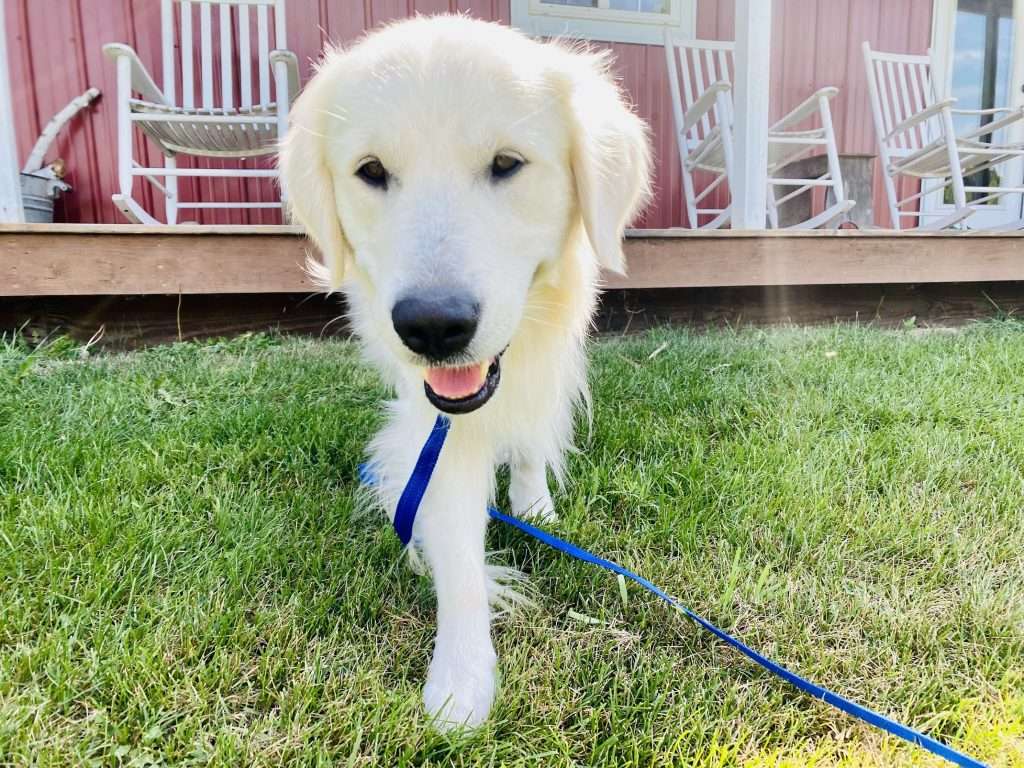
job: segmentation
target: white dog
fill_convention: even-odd
[[[485,532],[497,465],[510,464],[510,503],[513,513],[555,519],[546,470],[559,480],[571,436],[574,406],[587,398],[584,343],[595,304],[600,268],[623,271],[622,234],[649,194],[649,151],[645,125],[632,113],[607,71],[607,57],[558,44],[536,42],[509,28],[458,16],[418,17],[374,32],[349,49],[329,52],[292,110],[292,127],[279,160],[291,210],[324,255],[320,275],[329,288],[345,291],[354,328],[369,356],[397,392],[386,425],[372,443],[372,460],[381,479],[380,496],[390,515],[439,411],[457,415],[415,522],[414,537],[431,570],[437,593],[437,637],[424,691],[424,705],[440,726],[480,724],[488,715],[495,692],[496,658],[490,635],[489,591],[495,592],[485,564]]]

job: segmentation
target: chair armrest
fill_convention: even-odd
[[[774,132],[781,131],[791,125],[796,125],[819,110],[819,99],[823,97],[830,100],[838,94],[838,88],[829,86],[820,89],[806,99],[777,122],[771,126],[770,131]]]
[[[283,63],[287,69],[288,93],[289,102],[294,101],[300,89],[298,60],[296,54],[290,51],[277,49],[270,52],[270,63],[276,68],[277,63]]]
[[[721,80],[712,83],[696,102],[685,113],[681,133],[687,132],[703,118],[715,106],[718,96],[731,90],[731,84],[726,81]]]
[[[973,115],[993,115],[1004,112],[1010,112],[1017,111],[1013,108],[1007,107],[998,107],[1000,108],[980,109],[952,109],[952,114]]]
[[[936,103],[895,126],[891,132],[883,140],[888,140],[916,125],[947,110],[951,109],[952,105],[958,100],[955,98],[947,98]]]
[[[1000,108],[1000,111],[1006,111],[1006,115],[973,129],[962,135],[959,135],[955,138],[966,140],[972,140],[976,138],[997,132],[1021,120],[1024,116],[1024,108],[1009,109],[1005,109]],[[952,110],[955,114],[958,110]]]
[[[131,63],[131,89],[143,96],[146,100],[170,106],[162,91],[158,88],[134,50],[127,45],[116,43],[111,43],[103,46],[103,53],[114,62],[125,56]]]

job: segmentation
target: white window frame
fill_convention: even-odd
[[[953,77],[953,50],[955,39],[957,0],[933,0],[933,9],[930,54],[933,76],[934,97],[938,100],[946,98],[951,94]],[[966,222],[967,227],[995,228],[1003,221],[1013,221],[1023,215],[1021,197],[1013,194],[996,201],[996,205],[986,206],[974,213]],[[1024,56],[1018,55],[1016,51],[1024,49],[1020,43],[1015,43],[1009,73],[1011,83],[1024,83]],[[921,210],[936,213],[953,213],[954,205],[945,203],[937,194],[930,194],[922,198]],[[1024,31],[1024,0],[1013,0],[1013,14],[1015,25],[1014,36]],[[1007,178],[1018,179],[1024,178],[1024,169],[1021,165],[1023,159],[1018,158],[1008,162],[1004,167]],[[1024,124],[1018,122],[1008,128],[1007,141],[1015,143],[1024,142]],[[1009,108],[1018,109],[1024,106],[1024,95],[1019,87],[1011,87]]]
[[[615,10],[608,7],[608,0],[599,0],[599,8],[554,5],[537,0],[511,0],[511,24],[533,36],[578,38],[596,41],[656,45],[663,45],[665,28],[687,37],[694,36],[696,28],[696,0],[669,0],[670,5],[668,14]]]

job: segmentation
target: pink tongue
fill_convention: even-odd
[[[478,364],[461,367],[450,367],[428,368],[426,374],[426,381],[436,394],[447,399],[461,399],[474,394],[482,388],[486,379],[487,365]]]

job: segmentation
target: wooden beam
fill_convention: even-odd
[[[1016,233],[928,233],[879,231],[801,232],[694,232],[687,230],[645,230],[633,232],[626,242],[629,276],[606,275],[606,285],[611,288],[687,288],[743,286],[944,283],[1024,280],[1024,235]],[[317,289],[304,271],[305,258],[314,250],[298,229],[290,227],[150,227],[95,225],[0,225],[0,296],[291,293],[311,293]]]
[[[735,14],[736,36],[734,56],[734,79],[733,176],[730,180],[732,195],[732,226],[739,230],[765,230],[766,222],[768,144],[770,101],[770,73],[772,17],[772,0],[735,0]]]
[[[40,295],[111,295],[312,292],[317,289],[303,269],[307,251],[313,250],[297,228],[274,226],[234,227],[163,227],[80,225],[40,225],[17,227],[0,227],[0,295],[17,296]]]
[[[942,283],[1024,280],[1024,234],[955,233],[917,233],[845,230],[837,232],[760,232],[702,233],[696,237],[648,236],[627,241],[628,277],[609,275],[606,283],[609,288],[649,288],[808,285]]]

